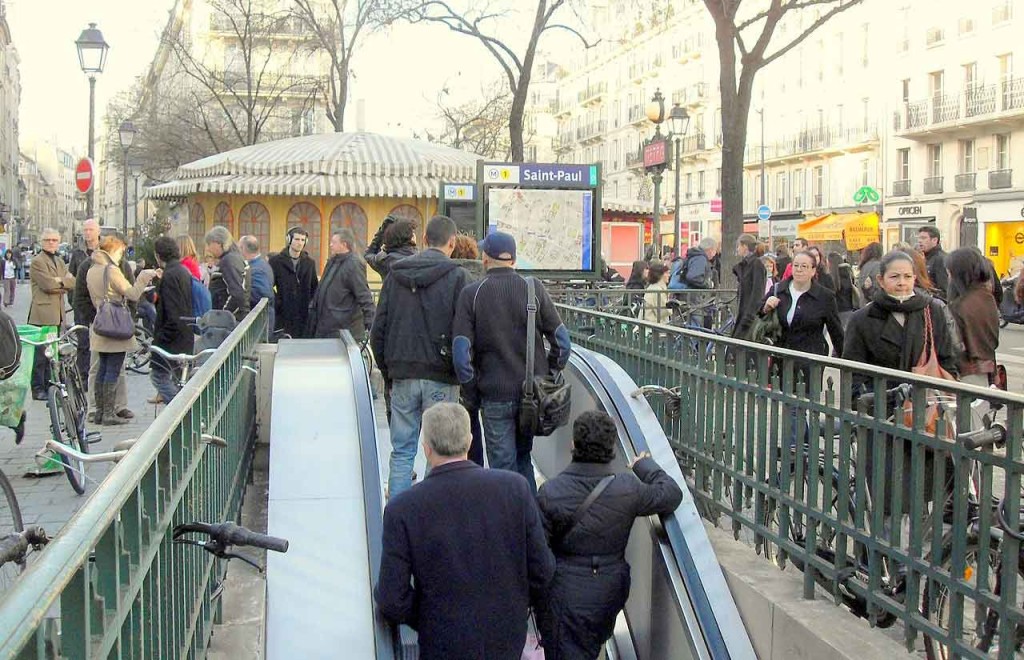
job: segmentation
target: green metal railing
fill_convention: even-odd
[[[778,565],[803,571],[803,596],[809,599],[826,592],[880,626],[901,620],[908,650],[923,644],[941,644],[952,657],[990,657],[974,646],[987,618],[995,625],[1001,641],[1024,633],[1024,558],[1021,543],[999,528],[993,501],[1005,500],[1011,526],[1017,524],[1022,498],[1024,397],[843,360],[814,356],[559,304],[560,313],[576,344],[604,353],[623,367],[638,384],[679,388],[678,410],[668,406],[663,398],[651,398],[704,517],[730,530]],[[980,409],[970,403],[1002,406],[998,419],[1008,430],[1005,449],[968,450],[955,440],[954,429],[970,430]],[[869,413],[853,406],[855,391],[866,391],[885,401],[885,390],[900,382],[912,385],[910,417],[892,401]],[[929,427],[926,418],[927,403],[942,400],[940,419]],[[998,657],[1014,657],[1013,643],[1000,646]]]
[[[642,317],[657,323],[685,325],[690,319],[686,311],[697,306],[704,308],[699,314],[701,321],[706,317],[712,327],[718,329],[726,326],[736,302],[737,293],[736,289],[680,290],[662,290],[626,289],[622,286],[607,286],[591,287],[546,286],[546,290],[554,302],[577,307],[592,308],[603,312],[626,316]]]
[[[203,656],[219,611],[209,598],[226,571],[226,563],[196,548],[171,544],[173,526],[192,521],[237,520],[253,454],[255,417],[254,379],[245,367],[246,359],[266,336],[266,301],[262,301],[238,326],[149,427],[73,517],[0,601],[0,658],[113,658],[166,659]],[[202,441],[203,432],[227,439],[228,447],[219,449]]]

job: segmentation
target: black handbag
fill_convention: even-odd
[[[109,269],[113,267],[109,265],[105,267],[103,279],[104,297],[97,308],[97,312],[92,327],[97,335],[107,338],[121,340],[133,338],[135,329],[131,314],[122,300],[117,301],[110,299],[109,288]]]
[[[521,400],[518,423],[520,433],[528,437],[548,436],[561,427],[568,423],[571,409],[571,387],[565,380],[561,372],[554,372],[544,376],[534,376],[534,358],[536,335],[536,316],[538,308],[534,278],[528,277],[526,281],[528,286],[527,323],[527,346],[526,371]]]

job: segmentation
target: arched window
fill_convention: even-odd
[[[233,215],[229,204],[225,202],[219,202],[215,209],[215,224],[223,226],[234,232],[235,229],[233,225]]]
[[[195,203],[190,207],[189,214],[189,233],[197,247],[199,251],[203,245],[206,231],[206,225],[205,212],[201,204]]]
[[[320,257],[321,215],[319,209],[313,204],[306,202],[301,202],[292,206],[288,213],[287,220],[287,225],[289,229],[296,226],[301,227],[308,233],[308,240],[305,248],[319,267]]]
[[[330,217],[330,230],[332,234],[343,228],[349,229],[354,233],[356,242],[355,251],[361,255],[365,252],[368,239],[368,223],[366,214],[358,204],[352,203],[343,203],[336,206]]]
[[[261,249],[269,252],[270,213],[265,206],[258,202],[249,202],[241,208],[238,218],[238,235],[253,235],[258,239]]]

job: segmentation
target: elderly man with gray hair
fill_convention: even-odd
[[[217,272],[211,276],[210,291],[214,309],[224,309],[232,312],[239,321],[247,315],[250,309],[251,274],[248,265],[236,246],[230,233],[226,227],[218,225],[210,229],[205,236],[206,249],[217,261]]]
[[[65,295],[74,290],[75,278],[68,270],[64,260],[56,254],[62,237],[54,228],[44,228],[40,235],[42,250],[32,261],[30,268],[31,296],[31,304],[28,319],[29,324],[39,326],[63,326],[65,321]],[[37,400],[45,400],[47,396],[47,388],[50,381],[49,364],[43,350],[35,350],[31,381],[33,398]]]
[[[275,325],[275,308],[274,304],[275,294],[274,289],[275,281],[273,269],[266,258],[261,253],[258,239],[250,234],[239,239],[239,248],[242,256],[248,264],[251,277],[250,305],[253,309],[261,299],[270,299],[268,306],[268,338],[273,336]]]
[[[395,623],[406,623],[419,632],[420,657],[425,660],[459,658],[519,659],[526,641],[528,608],[539,604],[555,571],[554,557],[548,546],[535,497],[524,476],[507,470],[487,470],[468,460],[471,437],[468,413],[459,403],[441,402],[423,412],[422,443],[431,470],[423,482],[390,499],[384,514],[383,552],[375,597],[384,616]]]

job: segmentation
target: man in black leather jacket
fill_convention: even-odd
[[[209,230],[205,237],[206,248],[218,261],[218,277],[212,277],[210,285],[213,309],[225,309],[232,312],[237,320],[241,321],[248,313],[250,309],[251,276],[248,265],[236,246],[230,233],[226,227],[218,225]]]
[[[312,338],[336,337],[343,328],[349,330],[357,341],[361,341],[372,324],[375,311],[372,294],[369,289],[364,264],[352,250],[355,240],[351,230],[343,229],[331,236],[330,243],[331,257],[326,264],[323,277],[320,282],[310,307],[309,324],[306,336]]]

